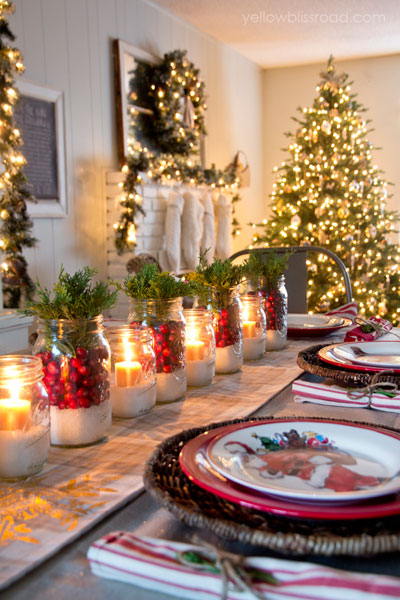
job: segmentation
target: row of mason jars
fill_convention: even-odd
[[[151,409],[156,402],[169,402],[183,398],[187,386],[205,386],[211,383],[215,373],[232,373],[239,370],[244,360],[257,360],[268,350],[276,350],[286,346],[286,322],[287,306],[285,292],[282,288],[279,302],[268,296],[251,295],[240,297],[235,289],[225,293],[221,306],[215,306],[212,312],[204,308],[182,309],[182,299],[164,300],[132,300],[128,324],[115,326],[111,321],[104,329],[102,316],[79,322],[62,320],[40,321],[32,356],[0,356],[0,477],[13,479],[30,475],[38,471],[46,460],[50,441],[55,446],[82,446],[95,443],[105,438],[110,427],[112,417],[131,418]]]

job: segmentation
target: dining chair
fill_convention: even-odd
[[[307,313],[307,269],[306,260],[308,252],[323,254],[327,256],[335,262],[343,276],[347,303],[352,301],[352,288],[349,274],[345,265],[341,259],[333,252],[327,248],[316,246],[299,246],[277,247],[272,246],[264,248],[246,249],[234,253],[229,259],[232,260],[254,253],[266,256],[272,250],[279,254],[283,254],[289,251],[291,253],[285,273],[285,280],[288,293],[288,311],[291,313]]]

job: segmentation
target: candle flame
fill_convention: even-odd
[[[123,341],[125,361],[126,362],[132,362],[134,355],[132,347],[132,345],[129,341],[129,336],[124,334]]]

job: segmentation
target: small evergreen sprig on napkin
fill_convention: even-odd
[[[160,272],[156,264],[145,264],[140,272],[135,275],[128,275],[122,284],[118,282],[114,282],[117,288],[133,299],[144,300],[148,299],[153,300],[167,300],[189,295],[192,293],[192,285],[177,279],[168,272]]]
[[[53,299],[51,295],[51,291],[37,283],[35,298],[27,303],[25,307],[19,311],[23,314],[49,320],[62,319],[74,321],[94,318],[101,314],[103,310],[111,308],[115,304],[117,297],[117,290],[109,291],[109,285],[101,282],[93,284],[91,280],[98,271],[93,268],[85,267],[72,275],[65,272],[62,266],[57,281],[53,287]]]
[[[259,278],[263,278],[268,285],[273,285],[283,273],[287,267],[288,261],[292,253],[288,250],[285,254],[277,254],[273,249],[260,252],[255,252],[251,253],[248,259],[242,264],[243,273],[247,279],[253,282]]]

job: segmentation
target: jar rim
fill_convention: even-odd
[[[151,340],[152,334],[150,327],[136,328],[133,327],[129,324],[125,324],[113,327],[106,327],[104,331],[106,337],[111,336],[117,336],[125,333],[137,339]]]
[[[39,380],[43,378],[42,366],[42,362],[39,357],[30,355],[4,355],[0,357],[0,387],[17,379],[23,384]]]
[[[104,320],[102,313],[94,317],[78,319],[54,319],[38,318],[38,323],[48,323],[56,325],[57,324],[68,324],[75,325],[79,323],[92,323],[90,322],[102,324]]]

